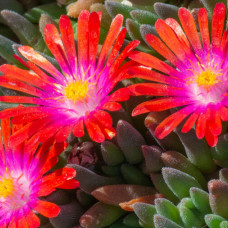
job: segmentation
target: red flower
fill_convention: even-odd
[[[47,25],[44,32],[46,44],[56,59],[63,73],[58,70],[46,59],[32,48],[27,46],[19,47],[19,52],[29,61],[25,62],[17,57],[27,67],[32,71],[26,71],[10,65],[4,65],[0,67],[0,71],[4,74],[0,79],[0,85],[7,88],[23,92],[30,96],[8,96],[0,97],[0,101],[13,103],[32,104],[35,106],[13,108],[5,110],[0,113],[0,118],[13,117],[13,123],[27,123],[22,129],[12,136],[10,140],[14,145],[22,142],[31,136],[35,137],[42,142],[55,135],[56,140],[60,142],[65,140],[71,131],[77,137],[82,137],[84,134],[84,125],[85,125],[89,135],[95,142],[103,142],[105,138],[110,139],[115,136],[116,133],[112,126],[112,117],[104,110],[113,111],[119,110],[122,106],[117,102],[129,100],[129,92],[127,88],[120,89],[111,94],[110,93],[119,81],[129,76],[126,73],[128,64],[120,66],[129,53],[139,44],[139,41],[132,41],[119,55],[118,53],[123,43],[126,33],[126,29],[121,29],[123,21],[123,15],[117,15],[112,23],[97,60],[97,51],[99,40],[101,15],[94,12],[90,14],[88,11],[82,11],[78,19],[78,26],[77,30],[78,38],[78,51],[76,52],[73,30],[70,20],[67,16],[62,16],[59,21],[60,36],[57,28],[51,24]]]
[[[129,88],[134,95],[148,95],[157,96],[158,98],[143,103],[137,106],[133,111],[133,115],[137,115],[148,112],[161,111],[173,108],[180,107],[180,109],[165,119],[155,130],[155,135],[160,139],[166,136],[183,121],[185,121],[181,132],[187,132],[195,125],[196,134],[199,139],[205,138],[210,146],[215,146],[222,131],[222,121],[228,121],[228,98],[227,94],[228,88],[228,60],[227,49],[228,45],[227,38],[227,30],[223,31],[225,20],[225,6],[221,3],[217,3],[213,13],[211,33],[211,43],[209,33],[207,11],[203,8],[199,10],[198,19],[200,33],[200,37],[199,35],[192,15],[186,8],[179,8],[179,17],[181,25],[174,19],[169,18],[164,21],[160,19],[155,24],[156,29],[161,39],[155,36],[150,34],[146,36],[147,42],[157,51],[171,63],[171,65],[164,62],[157,58],[145,53],[135,52],[130,55],[130,58],[148,67],[133,67],[129,70],[133,76],[149,80],[156,83],[145,83],[134,85]]]
[[[76,172],[73,168],[62,168],[50,173],[50,171],[58,161],[58,156],[64,149],[64,143],[53,143],[53,138],[48,140],[41,146],[39,146],[39,142],[31,140],[27,141],[12,149],[8,144],[8,141],[11,134],[10,119],[4,119],[1,121],[0,142],[0,227],[28,227],[35,228],[40,226],[40,222],[38,216],[33,212],[35,211],[49,218],[57,216],[60,212],[60,208],[56,204],[38,199],[39,197],[48,195],[58,189],[73,189],[78,187],[79,185],[78,181],[74,179]],[[17,126],[13,126],[13,131],[18,130]],[[4,143],[1,141],[3,137]]]

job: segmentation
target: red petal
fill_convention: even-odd
[[[114,80],[114,82],[117,82],[121,80],[122,74],[120,74],[119,73],[118,78],[115,73],[119,67],[122,63],[125,58],[131,53],[133,49],[139,45],[140,41],[135,40],[133,41],[132,41],[128,44],[117,58],[113,64],[112,65],[110,69],[109,74],[110,80]]]
[[[56,135],[55,138],[57,142],[61,142],[65,141],[72,130],[74,125],[75,124],[72,124],[68,125],[60,129],[59,130]]]
[[[74,34],[71,22],[69,18],[65,15],[62,15],[60,18],[59,22],[59,26],[62,38],[62,39],[67,56],[69,63],[70,66],[72,70],[72,72],[76,74],[77,70],[76,68],[77,60],[76,49],[75,45]]]
[[[64,79],[63,75],[46,59],[41,55],[38,53],[34,51],[34,49],[28,46],[20,46],[18,49],[21,54],[26,58],[33,63],[37,65],[49,73],[57,79],[59,80],[59,82],[63,81]]]
[[[199,9],[198,15],[198,19],[200,30],[202,41],[204,49],[206,52],[210,51],[210,39],[208,27],[208,21],[207,10],[204,8],[200,8],[202,9]]]
[[[182,7],[182,8],[179,9],[179,18],[181,22],[183,28],[192,46],[196,53],[201,53],[202,51],[201,41],[200,41],[199,37],[194,20],[193,16],[192,15],[187,9]]]
[[[55,187],[60,185],[66,181],[67,180],[69,180],[75,177],[76,176],[76,172],[75,169],[71,168],[62,168],[55,171],[50,174],[47,175],[42,178],[42,182],[43,184],[48,182],[51,185]]]
[[[129,99],[130,95],[128,88],[123,88],[119,89],[110,95],[108,101],[125,101]]]
[[[119,103],[115,102],[108,102],[104,104],[101,108],[109,111],[118,111],[121,107],[121,105]]]
[[[183,46],[178,38],[176,34],[171,27],[166,24],[163,20],[159,19],[158,19],[155,24],[155,27],[158,33],[161,38],[166,44],[174,53],[182,62],[185,62],[187,58],[187,53],[184,51]]]
[[[195,113],[192,113],[188,119],[186,121],[181,131],[184,133],[186,133],[191,130],[194,125],[195,124],[198,117],[199,117],[199,113],[193,112]]]
[[[216,146],[216,145],[218,141],[218,136],[215,135],[211,133],[209,129],[207,129],[205,134],[205,138],[209,146],[213,147]]]
[[[179,60],[177,58],[163,42],[156,36],[152,34],[147,34],[145,38],[148,44],[164,57],[168,60],[175,66],[181,64]]]
[[[217,136],[221,134],[222,130],[222,125],[218,110],[217,111],[215,106],[211,111],[211,115],[208,125],[210,131],[213,135]]]
[[[49,218],[55,217],[59,214],[60,210],[60,209],[56,204],[49,202],[38,200],[37,201],[33,203],[32,208],[36,211],[40,213],[42,215]]]
[[[191,46],[181,26],[180,25],[175,19],[171,18],[167,18],[165,21],[165,23],[171,27],[175,32],[182,45],[182,47],[185,51],[186,53],[192,57],[195,55],[193,54]]]
[[[163,61],[149,54],[141,52],[135,51],[133,51],[129,56],[129,58],[143,65],[154,68],[155,69],[165,73],[169,75],[170,75],[177,77],[183,77],[182,74],[175,69],[169,65],[167,64]]]
[[[92,69],[94,69],[97,55],[97,51],[99,42],[100,30],[100,20],[98,15],[96,12],[92,12],[90,15],[89,20],[89,62],[91,65]]]
[[[95,117],[97,122],[98,122],[104,126],[107,127],[111,127],[112,125],[112,119],[110,115],[110,113],[109,115],[106,111],[98,110],[93,113],[93,117]]]
[[[83,119],[79,119],[76,123],[73,128],[73,134],[77,137],[83,137],[84,135],[84,123]]]
[[[4,118],[6,119],[2,119],[1,122],[1,126],[2,134],[4,142],[4,145],[7,150],[9,148],[9,144],[8,144],[10,136],[11,136],[11,126],[10,119],[8,118]]]
[[[72,72],[68,62],[64,47],[59,33],[56,27],[52,24],[47,24],[44,30],[45,41],[48,47],[56,59],[60,66],[63,72],[67,74],[68,75],[72,75]]]
[[[98,142],[103,142],[105,139],[105,137],[99,126],[96,122],[93,121],[91,117],[87,117],[85,120],[85,124],[89,135],[93,141]]]
[[[202,139],[204,137],[206,129],[206,126],[208,118],[207,115],[208,117],[207,111],[205,114],[205,110],[204,112],[201,112],[198,119],[197,118],[196,127],[196,135],[198,139]]]
[[[151,81],[158,82],[166,84],[170,84],[175,85],[182,86],[182,81],[175,78],[173,78],[169,76],[167,76],[147,68],[140,66],[133,66],[128,69],[128,73],[132,76],[130,77],[136,77]],[[183,81],[184,83],[186,82],[184,81]]]
[[[108,54],[119,32],[122,26],[123,22],[123,16],[119,14],[113,19],[113,20],[110,27],[109,31],[103,44],[99,57],[97,66],[98,70],[103,65]]]
[[[190,106],[185,107],[174,113],[162,121],[155,130],[155,134],[157,138],[161,139],[165,137],[166,136],[178,126],[187,116],[193,112],[194,112],[194,107],[190,105]]]
[[[176,87],[168,85],[161,84],[155,83],[142,83],[138,84],[134,84],[128,87],[128,88],[132,94],[133,95],[137,96],[144,95],[163,96],[185,96],[187,92],[181,88]]]
[[[21,217],[21,218],[17,220],[16,225],[17,223],[17,228],[23,228],[21,227],[26,228],[30,228],[28,225],[27,221],[26,221],[25,217]]]
[[[78,59],[80,68],[83,67],[84,71],[86,71],[88,66],[88,44],[89,46],[88,35],[89,32],[88,27],[88,23],[90,14],[88,11],[84,10],[82,10],[78,18],[78,27],[77,31],[78,37]]]
[[[212,19],[212,50],[215,51],[220,48],[220,44],[222,36],[224,26],[225,14],[226,13],[225,6],[223,3],[217,3],[214,9]]]
[[[45,92],[27,84],[16,79],[8,78],[4,76],[1,76],[0,79],[0,86],[11,89],[22,92],[35,96],[39,97],[40,96],[45,93]]]
[[[75,189],[79,187],[80,185],[80,184],[77,180],[73,179],[69,180],[68,180],[64,182],[64,184],[58,186],[57,188],[62,189]]]
[[[107,65],[108,68],[112,63],[113,65],[113,63],[116,58],[116,56],[117,56],[120,49],[121,48],[126,35],[127,30],[125,29],[127,28],[123,28],[119,34],[114,44],[111,52],[108,58],[107,62],[106,66]]]
[[[36,120],[26,125],[11,136],[9,142],[10,145],[13,146],[17,145],[23,142],[30,137],[36,132],[38,131],[45,126],[51,121],[49,117],[42,119],[40,119]]]
[[[40,225],[40,221],[37,215],[36,215],[31,211],[26,215],[26,219],[28,224],[30,228],[38,228]]]
[[[219,110],[219,114],[222,121],[227,121],[228,119],[228,109],[226,107],[222,106],[221,106]]]
[[[133,110],[132,115],[133,116],[139,115],[147,112],[162,111],[172,108],[182,106],[193,102],[190,100],[185,99],[185,98],[166,97],[164,98],[160,98],[149,101],[144,102],[140,104]]]

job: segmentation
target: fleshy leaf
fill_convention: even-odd
[[[142,161],[143,157],[142,153],[141,146],[146,144],[146,143],[142,135],[131,125],[127,122],[122,120],[119,120],[117,126],[117,138],[118,144],[123,152],[127,161],[131,164],[136,164]]]
[[[189,195],[189,189],[192,187],[196,187],[201,188],[200,184],[198,183],[196,179],[188,174],[183,172],[176,169],[170,168],[163,168],[162,171],[163,176],[166,183],[176,196],[181,199],[184,197],[188,197]]]
[[[94,190],[91,194],[98,200],[104,203],[110,204],[112,205],[119,206],[120,203],[127,202],[133,199],[134,199],[148,195],[155,194],[156,192],[154,188],[152,187],[143,186],[137,185],[129,185],[124,184],[120,185],[109,185],[98,188]]]
[[[105,227],[110,225],[125,213],[121,208],[115,206],[109,205],[99,202],[95,204],[89,209],[89,210],[84,213],[80,219],[80,225],[84,228],[96,228]]]

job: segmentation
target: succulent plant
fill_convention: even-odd
[[[151,140],[153,136],[153,123],[150,122],[158,117],[154,114],[150,114],[146,119],[147,130],[151,133],[149,138],[147,133],[142,134],[128,122],[124,120],[119,120],[117,124],[117,137],[116,141],[106,141],[97,146],[98,155],[102,157],[95,165],[88,168],[77,165],[69,165],[77,170],[77,177],[81,184],[81,186],[77,196],[80,203],[85,205],[90,208],[80,217],[80,224],[82,228],[115,227],[154,227],[158,228],[167,227],[212,227],[224,227],[227,223],[227,209],[228,173],[227,165],[223,163],[227,158],[226,148],[227,148],[226,134],[220,136],[219,142],[216,147],[210,149],[205,141],[197,139],[193,132],[186,134],[180,133],[178,130],[165,141],[156,143]],[[174,147],[170,143],[175,137],[175,143]],[[179,152],[175,151],[179,146]],[[91,196],[97,200],[91,200]],[[85,197],[81,197],[82,192]],[[90,204],[85,203],[90,200]]]

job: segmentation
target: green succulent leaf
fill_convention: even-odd
[[[128,226],[138,228],[136,227],[140,228],[141,227],[139,223],[139,220],[135,213],[132,213],[128,214],[128,215],[124,217],[123,222],[124,224]]]
[[[100,202],[94,204],[89,210],[84,213],[80,219],[80,225],[84,228],[98,228],[105,227],[110,225],[122,216],[122,215],[126,213],[119,207],[114,206],[105,204]]]
[[[163,168],[162,171],[163,176],[165,181],[168,186],[179,199],[190,196],[189,195],[189,191],[191,187],[196,187],[201,188],[200,184],[198,183],[196,179],[188,174],[176,169],[170,168]]]
[[[222,222],[226,220],[222,217],[218,215],[214,214],[209,214],[205,216],[205,221],[208,227],[211,228],[220,228],[221,221]]]
[[[177,152],[173,151],[168,151],[164,153],[162,153],[161,157],[163,162],[165,165],[165,166],[177,169],[190,175],[196,179],[200,184],[206,188],[207,184],[207,182],[202,174],[187,158],[183,155]]]
[[[182,133],[177,131],[178,134],[185,148],[185,149],[187,156],[191,163],[192,163],[197,167],[203,172],[208,173],[210,173],[214,171],[216,167],[211,155],[209,148],[207,144],[204,140],[199,140],[196,136],[194,131],[193,129],[187,133]]]
[[[228,228],[228,221],[224,221],[220,223],[220,228]]]
[[[23,6],[19,1],[15,0],[0,0],[0,11],[4,10],[8,9],[6,10],[11,10],[20,14],[22,14],[25,10]],[[5,22],[1,17],[0,15],[0,23],[5,23]]]
[[[218,142],[215,147],[211,147],[211,149],[210,147],[211,153],[214,159],[219,160],[227,160],[228,158],[227,147],[228,149],[228,134],[223,134],[225,135],[220,135],[218,139]]]
[[[135,184],[140,185],[151,186],[152,184],[149,178],[141,172],[142,171],[133,165],[127,164],[123,164],[121,167],[121,172],[123,177],[128,184]]]
[[[195,213],[191,210],[183,206],[182,206],[180,207],[179,208],[180,216],[184,225],[185,228],[193,228],[191,227],[201,228],[203,226],[204,222],[204,221],[199,214]]]
[[[181,222],[179,213],[178,209],[173,203],[166,199],[160,198],[155,200],[155,207],[158,214],[163,216],[168,219],[169,219],[174,222],[180,225],[181,225]],[[156,228],[156,225],[155,226]]]
[[[154,216],[154,220],[155,228],[165,228],[163,227],[168,228],[183,228],[183,227],[179,225],[167,218],[163,216],[155,214],[157,215]]]
[[[107,165],[113,166],[121,164],[124,160],[124,156],[121,150],[113,143],[109,141],[103,141],[105,142],[101,143],[101,150],[102,156],[104,160]]]
[[[178,12],[179,8],[176,6],[169,4],[158,2],[154,4],[154,7],[155,11],[161,19],[172,18],[177,19],[175,20],[179,21]]]
[[[43,52],[46,46],[41,34],[40,33],[38,29],[30,22],[22,16],[15,12],[7,10],[3,10],[1,13],[2,17],[3,17],[7,24],[14,32],[18,37],[20,40],[22,44],[31,46],[35,48],[37,50]]]
[[[125,20],[128,18],[131,18],[130,12],[133,10],[136,10],[137,8],[122,4],[118,2],[112,1],[106,1],[105,4],[105,6],[108,12],[113,19],[117,14],[121,14],[123,15]]]
[[[203,213],[204,214],[212,213],[211,212],[211,210],[209,202],[209,194],[201,189],[193,187],[194,188],[190,188],[190,194],[192,201],[197,209]]]
[[[0,56],[4,59],[10,63],[15,64],[19,66],[22,66],[13,56],[15,53],[12,46],[13,44],[17,44],[16,43],[5,37],[0,35]]]
[[[161,193],[168,199],[175,203],[178,202],[178,198],[174,194],[170,189],[165,182],[163,177],[162,174],[158,173],[153,173],[151,174],[150,175],[151,179],[157,190]]]
[[[130,13],[131,17],[139,23],[142,24],[146,24],[153,25],[156,21],[158,18],[159,17],[155,14],[149,11],[143,10],[132,10]]]
[[[156,210],[154,205],[143,203],[135,203],[133,206],[134,211],[135,213],[142,222],[147,226],[148,226],[152,228],[154,227],[153,219],[153,215],[156,214]]]
[[[66,10],[65,7],[61,7],[59,6],[55,3],[48,3],[50,4],[46,4],[35,7],[26,12],[24,15],[27,19],[33,23],[38,23],[40,18],[42,14],[45,14],[49,16],[53,19],[59,19],[61,15],[66,14]]]

